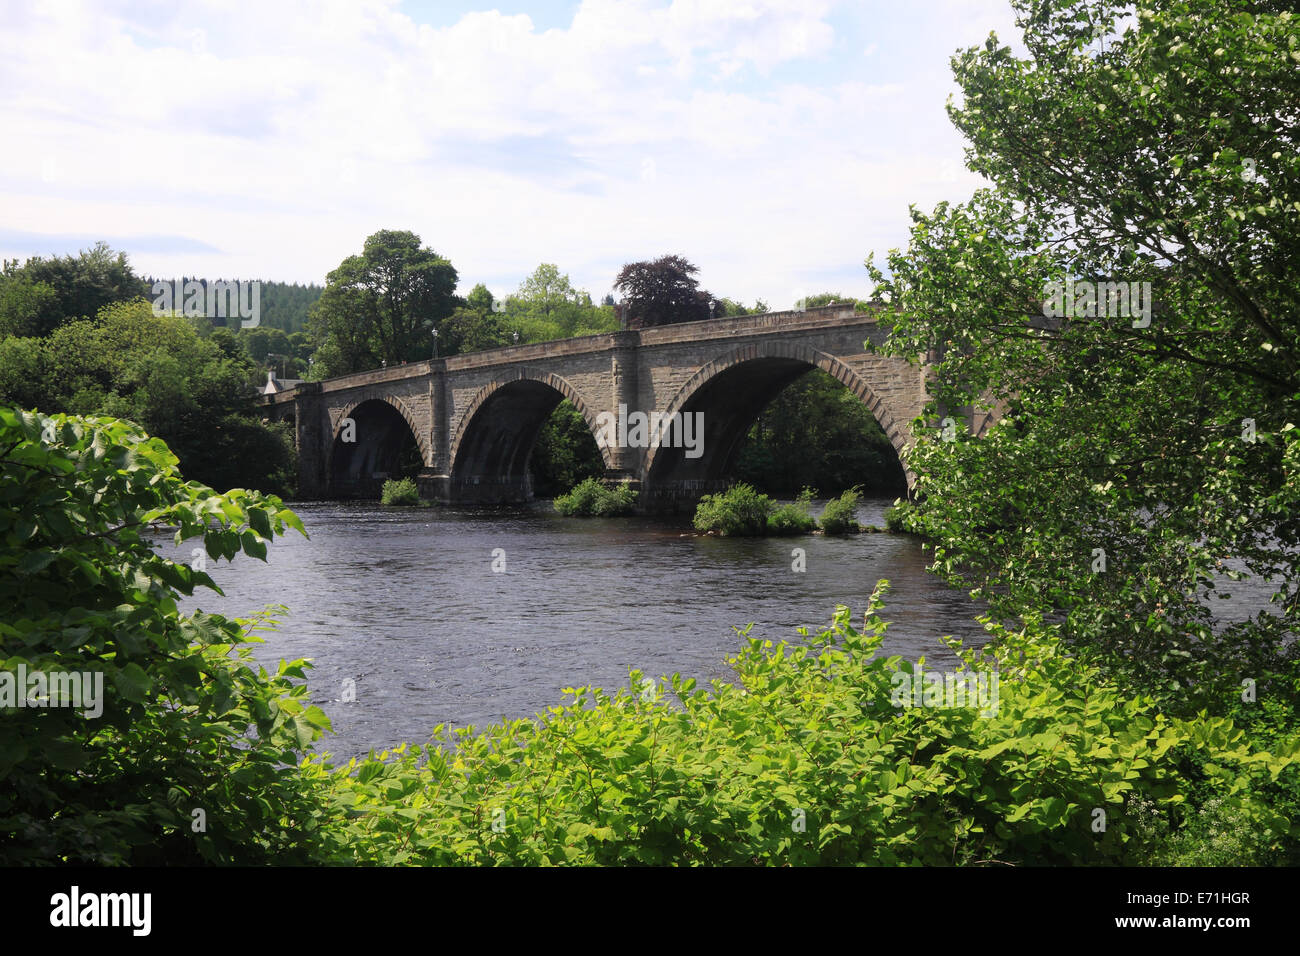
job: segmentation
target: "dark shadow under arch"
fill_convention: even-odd
[[[419,440],[406,415],[386,399],[375,398],[362,401],[347,409],[335,429],[328,463],[330,488],[337,497],[377,498],[385,480],[403,477],[415,477],[423,467],[424,458]],[[344,421],[351,419],[355,426],[354,433],[355,441],[346,441]]]
[[[520,369],[510,378],[493,382],[479,391],[469,403],[452,446],[452,494],[454,500],[484,503],[515,503],[531,500],[533,492],[529,461],[541,428],[562,400],[568,399],[578,410],[595,436],[595,418],[582,398],[567,381],[551,373],[533,375]],[[601,450],[607,468],[611,462],[609,449]]]
[[[679,389],[669,405],[668,415],[703,412],[704,436],[700,457],[690,459],[685,448],[667,446],[649,450],[644,485],[653,494],[658,490],[709,492],[725,487],[744,439],[759,414],[782,390],[813,368],[821,369],[843,384],[863,402],[884,430],[900,459],[908,437],[887,412],[880,398],[856,372],[835,357],[802,346],[779,343],[766,343],[739,349],[708,364]],[[909,485],[911,477],[904,469],[903,478]]]

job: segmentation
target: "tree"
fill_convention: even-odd
[[[623,266],[615,279],[614,288],[623,294],[627,328],[638,328],[710,318],[710,294],[698,288],[698,281],[692,277],[700,270],[694,265],[678,255],[665,255],[655,260],[630,263]]]
[[[0,350],[43,372],[42,387],[34,395],[29,385],[0,374],[0,401],[83,415],[111,415],[135,421],[170,443],[189,476],[216,487],[254,487],[276,492],[288,491],[294,466],[292,443],[282,427],[264,424],[255,413],[250,384],[259,374],[231,329],[217,329],[202,337],[195,321],[174,315],[155,316],[149,303],[138,300],[105,307],[95,319],[70,321],[37,343],[40,352],[16,348],[21,339],[4,340]]]
[[[1294,61],[1300,40],[1297,18],[1280,4],[1242,0],[1142,0],[1128,22],[1125,3],[1017,0],[1027,60],[995,41],[953,57],[964,100],[949,112],[969,142],[969,165],[995,184],[962,204],[914,214],[909,247],[887,257],[889,276],[871,264],[878,291],[892,303],[890,352],[934,357],[931,404],[912,459],[920,498],[912,526],[935,541],[935,568],[987,598],[1001,617],[1046,615],[1072,642],[1100,647],[1141,686],[1190,710],[1239,692],[1243,679],[1290,694],[1278,671],[1286,634],[1300,625],[1300,435],[1299,314],[1300,310],[1300,79]],[[1236,572],[1246,571],[1276,586],[1274,608],[1232,625],[1215,618],[1208,599],[1232,591]],[[1010,414],[979,441],[937,424],[965,406],[998,404]],[[1080,293],[1066,313],[1048,321],[1041,312],[1065,287]]]
[[[477,283],[466,298],[466,307],[482,314],[486,314],[492,310],[495,301],[492,294],[483,283]]]
[[[806,297],[803,301],[803,307],[807,309],[822,307],[835,304],[849,304],[856,305],[857,300],[850,297],[845,297],[837,293],[826,292]]]
[[[240,490],[224,495],[181,477],[166,445],[124,421],[41,415],[0,407],[0,524],[0,602],[4,607],[5,675],[69,673],[90,686],[80,706],[7,707],[0,725],[0,865],[157,865],[306,863],[318,859],[323,790],[298,768],[298,755],[330,725],[324,713],[305,699],[304,661],[284,662],[272,676],[258,666],[248,647],[269,624],[264,616],[243,620],[177,608],[181,598],[216,586],[200,561],[172,561],[154,552],[157,528],[175,529],[174,541],[197,543],[202,562],[234,559],[239,553],[265,560],[268,540],[303,525],[278,499]]]
[[[454,310],[457,273],[448,260],[421,244],[415,233],[384,230],[367,237],[362,255],[348,257],[328,277],[328,282],[308,321],[317,348],[314,358],[322,367],[321,375],[338,375],[430,357],[433,331]]]
[[[526,306],[529,311],[545,319],[549,319],[567,305],[578,304],[585,293],[580,293],[572,287],[568,275],[560,273],[556,265],[542,262],[532,274],[521,283],[517,296]]]
[[[83,250],[75,257],[70,255],[50,258],[33,257],[20,267],[16,260],[5,262],[0,277],[0,335],[41,336],[48,334],[66,321],[95,316],[104,306],[148,295],[148,286],[130,267],[125,252],[115,252],[102,240],[89,250]]]
[[[795,496],[803,487],[815,487],[822,496],[833,496],[857,485],[871,495],[905,495],[906,483],[897,455],[889,439],[860,398],[821,369],[812,370],[786,387],[759,415],[736,454],[735,478],[769,494]]]
[[[540,430],[529,461],[535,492],[539,497],[552,497],[568,492],[585,479],[602,477],[605,470],[604,462],[589,425],[575,406],[567,400],[560,402]]]
[[[500,347],[511,344],[511,338],[498,316],[490,310],[484,311],[471,307],[457,308],[452,315],[443,322],[438,341],[440,355],[448,356]]]

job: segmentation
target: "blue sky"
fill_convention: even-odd
[[[701,284],[716,295],[786,307],[803,294],[826,290],[864,296],[869,290],[862,258],[906,243],[909,206],[964,199],[981,182],[962,167],[962,141],[945,117],[951,54],[996,32],[1005,43],[1017,39],[1007,0],[858,0],[594,0],[487,4],[430,0],[278,0],[244,4],[210,0],[176,8],[169,1],[63,0],[13,7],[0,40],[0,118],[10,146],[0,158],[0,254],[7,259],[74,251],[101,239],[126,252],[140,273],[320,281],[376,229],[410,229],[457,267],[463,292],[481,280],[498,293],[511,292],[540,262],[551,262],[598,298],[623,263],[672,252],[699,265]]]

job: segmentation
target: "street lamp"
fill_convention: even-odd
[[[518,345],[519,339],[519,333],[516,329],[513,333],[513,342]]]
[[[432,349],[432,358],[436,359],[438,356],[437,347],[438,335],[438,331],[435,327],[432,331],[432,340],[433,344]]]

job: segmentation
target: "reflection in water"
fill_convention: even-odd
[[[701,682],[732,677],[724,659],[740,646],[734,628],[752,623],[751,636],[769,640],[800,640],[795,628],[825,626],[837,602],[850,605],[859,621],[877,579],[888,578],[886,653],[950,662],[953,657],[939,638],[949,634],[980,643],[979,606],[925,571],[926,555],[911,537],[877,534],[845,538],[725,539],[690,535],[688,526],[647,519],[563,519],[539,506],[533,511],[461,512],[448,509],[398,510],[354,502],[295,505],[312,539],[293,533],[270,546],[267,564],[242,556],[232,564],[209,562],[208,569],[227,597],[204,591],[186,605],[240,617],[271,603],[285,603],[292,613],[255,653],[268,666],[282,658],[311,657],[310,697],[328,713],[337,733],[317,746],[341,759],[405,742],[423,743],[437,723],[479,726],[505,718],[527,717],[562,701],[562,687],[592,684],[612,690],[626,684],[632,667],[653,675],[683,674]],[[889,500],[863,501],[858,519],[880,525]],[[792,571],[793,548],[806,549],[806,572]],[[356,681],[356,702],[341,701],[348,677]],[[190,541],[181,549],[161,548],[177,560],[188,560]],[[504,549],[504,571],[493,572],[493,549]]]

